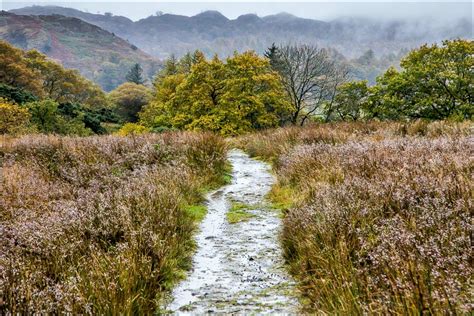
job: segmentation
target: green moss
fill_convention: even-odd
[[[203,220],[206,214],[207,214],[207,210],[206,206],[202,205],[186,205],[185,204],[184,209],[195,221],[199,221]]]
[[[250,207],[250,206],[244,203],[237,202],[232,200],[232,204],[230,209],[226,214],[228,222],[232,224],[248,220],[253,217],[255,217],[255,215],[250,213],[247,211]]]

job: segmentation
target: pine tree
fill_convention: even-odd
[[[276,43],[272,43],[272,44],[264,53],[264,57],[265,57],[270,60],[270,64],[273,70],[278,70],[280,61],[279,54],[279,48],[274,44]]]
[[[137,63],[133,65],[129,71],[126,76],[126,80],[128,81],[139,85],[144,83],[144,80],[142,76],[143,70],[139,63]]]

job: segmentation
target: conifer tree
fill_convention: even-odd
[[[126,80],[133,83],[138,84],[143,84],[144,82],[144,80],[142,76],[143,70],[139,63],[135,63],[131,68],[127,74],[126,76]]]

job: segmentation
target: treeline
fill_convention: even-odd
[[[474,45],[473,41],[457,39],[429,46],[425,45],[409,53],[401,62],[400,69],[390,68],[371,85],[366,81],[354,81],[350,64],[334,55],[334,51],[306,45],[271,46],[262,57],[253,52],[236,53],[224,60],[218,58],[206,59],[202,52],[189,53],[180,59],[170,57],[155,78],[151,88],[144,84],[141,65],[135,64],[127,75],[127,82],[106,95],[98,86],[80,76],[77,71],[65,69],[36,51],[21,51],[4,42],[0,43],[0,78],[1,116],[0,133],[36,132],[80,135],[97,134],[115,131],[122,126],[120,133],[125,134],[151,131],[158,132],[168,129],[191,130],[207,130],[226,135],[235,135],[257,130],[286,125],[303,125],[311,121],[403,120],[420,119],[436,120],[445,119],[464,120],[473,117]],[[365,60],[374,59],[373,53],[368,52]]]
[[[6,42],[0,41],[0,133],[23,133],[32,132],[81,135],[99,134],[106,133],[103,122],[117,122],[117,117],[110,108],[106,95],[98,86],[81,76],[76,70],[66,69],[35,50],[25,52],[12,46]]]

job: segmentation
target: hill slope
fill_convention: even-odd
[[[216,53],[222,56],[230,55],[235,50],[241,51],[251,49],[261,53],[273,43],[301,42],[333,47],[351,59],[359,56],[371,48],[377,55],[397,52],[401,49],[412,48],[427,42],[433,42],[451,38],[472,38],[472,21],[466,20],[453,21],[440,25],[428,20],[404,20],[384,22],[359,18],[345,18],[327,22],[301,18],[285,13],[263,17],[252,14],[245,14],[231,21],[217,11],[207,11],[191,17],[169,14],[148,17],[135,22],[123,17],[117,16],[86,13],[78,10],[53,6],[32,6],[11,11],[20,14],[59,14],[76,17],[99,26],[128,40],[148,53],[160,57],[166,57],[171,54],[182,55],[190,50],[199,49],[210,55]]]
[[[3,11],[0,14],[0,39],[5,40],[18,47],[26,50],[35,49],[62,63],[65,67],[77,69],[86,77],[98,83],[106,90],[110,90],[125,81],[125,75],[132,65],[137,62],[141,64],[145,70],[145,74],[148,78],[156,71],[158,64],[156,60],[123,39],[94,25],[77,18],[54,15],[42,15],[36,16],[18,15]]]

